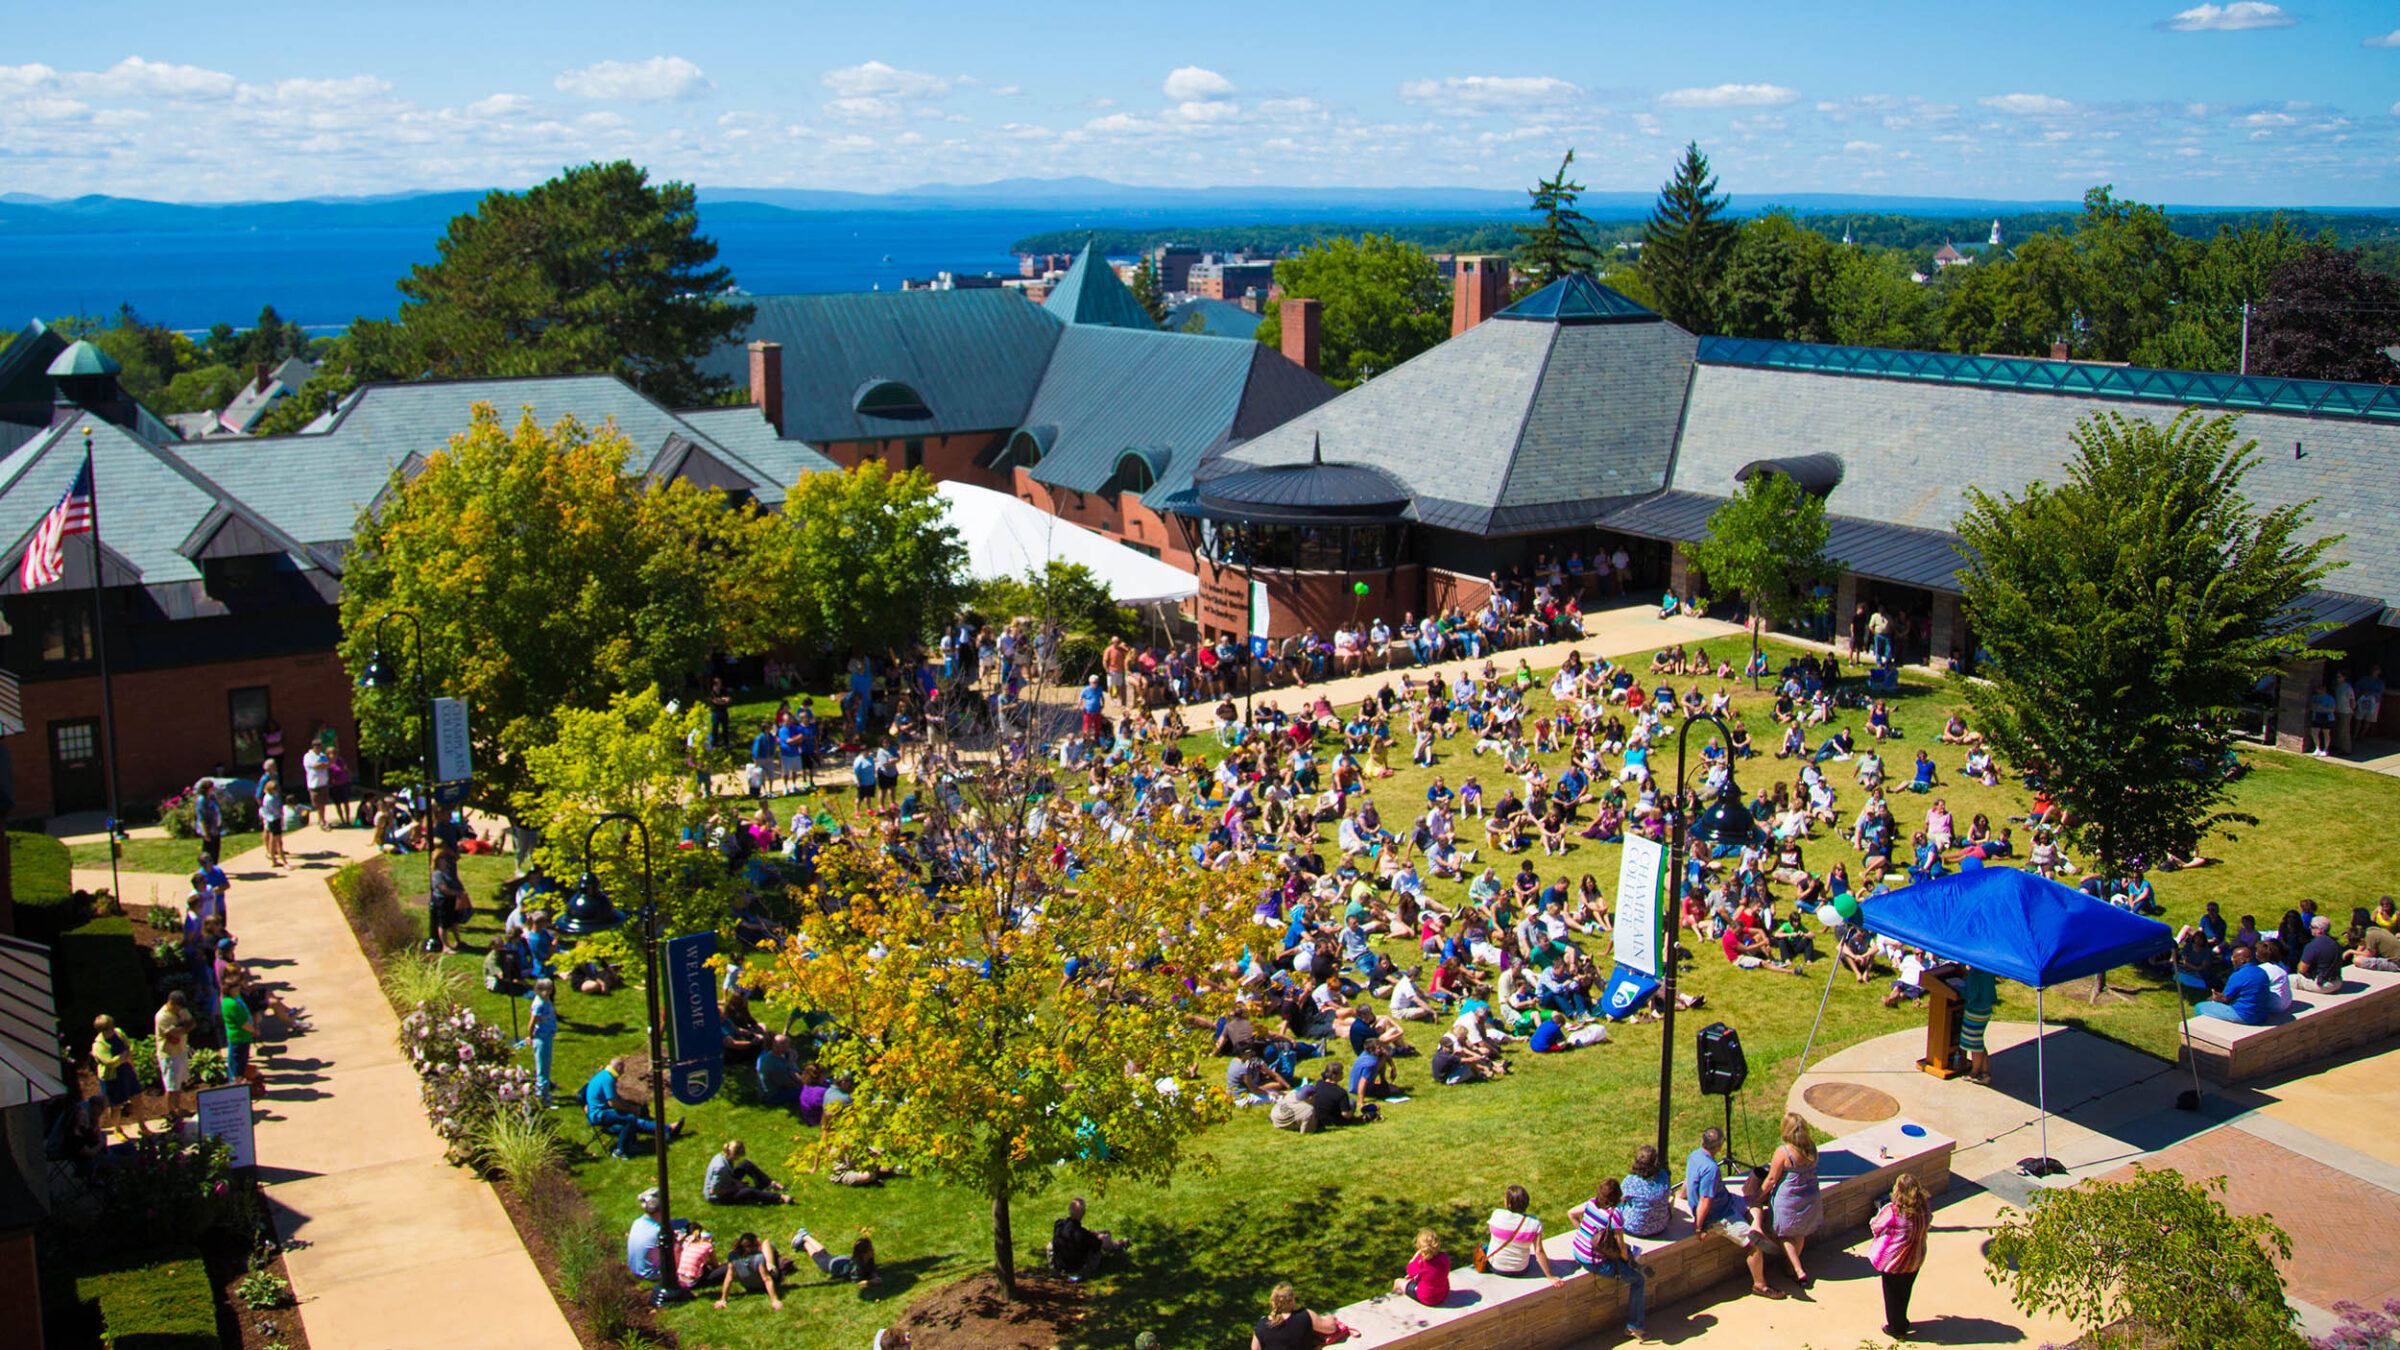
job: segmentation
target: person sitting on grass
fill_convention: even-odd
[[[863,1287],[874,1284],[878,1279],[876,1255],[871,1237],[863,1229],[848,1255],[837,1255],[815,1238],[809,1229],[802,1227],[794,1234],[792,1247],[810,1258],[829,1281],[851,1280]]]
[[[788,1035],[778,1033],[773,1036],[765,1049],[756,1056],[755,1065],[759,1086],[759,1101],[761,1105],[786,1105],[796,1103],[800,1097],[802,1085],[794,1047]]]
[[[710,1204],[727,1205],[757,1204],[778,1205],[795,1203],[782,1184],[772,1181],[756,1163],[747,1159],[745,1145],[739,1138],[727,1141],[709,1163],[704,1178],[703,1193]]]
[[[1924,983],[1927,967],[1923,954],[1912,948],[1902,948],[1897,959],[1897,974],[1883,1002],[1886,1008],[1897,1008],[1904,1002],[1925,997]]]
[[[1127,1251],[1131,1243],[1113,1238],[1110,1232],[1089,1230],[1083,1223],[1086,1207],[1085,1199],[1077,1197],[1070,1201],[1066,1215],[1055,1222],[1046,1253],[1052,1271],[1076,1282],[1095,1273],[1106,1256]]]
[[[654,1135],[656,1127],[652,1120],[623,1110],[619,1102],[618,1083],[627,1066],[627,1058],[618,1055],[586,1082],[582,1095],[589,1124],[601,1131],[614,1133],[617,1141],[612,1155],[620,1159],[632,1156],[632,1144],[635,1139]],[[684,1121],[679,1116],[670,1126],[669,1139],[684,1134]]]
[[[1864,927],[1853,922],[1844,922],[1839,928],[1838,959],[1842,968],[1854,972],[1858,983],[1865,984],[1871,980],[1875,966],[1874,939]]]
[[[1970,730],[1964,715],[1953,712],[1938,738],[1942,743],[1969,746],[1980,746],[1984,739],[1981,734]]]
[[[763,1243],[754,1232],[744,1232],[737,1239],[724,1268],[724,1275],[714,1306],[719,1309],[725,1309],[737,1283],[748,1293],[766,1295],[772,1309],[779,1311],[783,1308],[777,1285],[777,1277],[781,1270],[781,1263],[771,1244]]]

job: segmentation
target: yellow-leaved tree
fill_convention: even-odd
[[[871,1156],[980,1192],[990,1200],[996,1274],[1004,1295],[1016,1296],[1010,1202],[1047,1189],[1064,1165],[1102,1187],[1113,1179],[1166,1183],[1179,1167],[1214,1167],[1195,1139],[1229,1114],[1230,1100],[1204,1078],[1213,1020],[1230,1006],[1230,964],[1244,943],[1250,910],[1239,877],[1194,866],[1184,832],[1052,797],[1029,809],[1022,773],[963,770],[932,789],[936,803],[915,849],[893,851],[864,836],[845,836],[822,851],[804,920],[765,977],[780,1002],[828,1015],[821,1061],[856,1078],[851,1104],[830,1113],[819,1143],[794,1161],[813,1168]]]

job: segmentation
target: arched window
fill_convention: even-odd
[[[859,416],[898,420],[927,420],[933,415],[920,394],[910,385],[896,380],[872,379],[861,385],[853,397],[853,409]]]

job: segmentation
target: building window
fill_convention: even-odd
[[[910,470],[921,469],[924,464],[925,441],[918,439],[909,439],[904,442],[904,468]]]
[[[1160,549],[1148,545],[1129,541],[1119,541],[1123,546],[1154,559],[1161,558]]]
[[[77,605],[53,611],[45,622],[43,631],[42,658],[45,662],[62,663],[84,662],[94,659],[94,616],[87,608]]]
[[[98,722],[90,720],[71,721],[51,724],[54,760],[68,764],[87,764],[97,759]]]
[[[238,771],[246,772],[261,766],[265,757],[265,731],[271,720],[269,688],[261,686],[234,689],[228,692],[228,706],[232,745],[232,766]]]

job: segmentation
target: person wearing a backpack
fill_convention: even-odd
[[[1913,1331],[1908,1305],[1924,1255],[1929,1227],[1929,1205],[1925,1193],[1913,1174],[1903,1173],[1896,1178],[1888,1201],[1871,1223],[1874,1242],[1869,1254],[1872,1266],[1880,1273],[1886,1316],[1883,1332],[1897,1339],[1909,1339]]]

